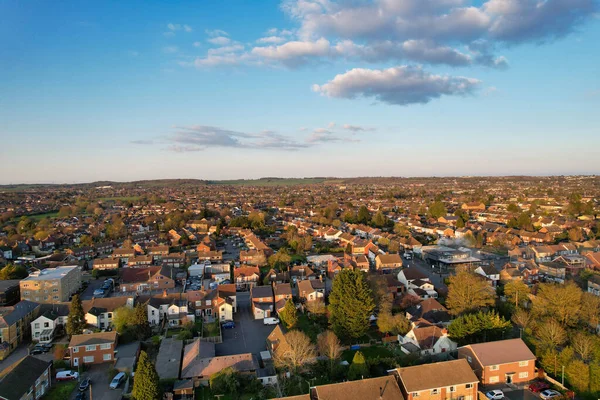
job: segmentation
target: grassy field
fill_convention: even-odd
[[[45,400],[62,400],[70,398],[71,393],[73,392],[78,385],[77,379],[72,381],[62,382],[58,382],[53,386],[49,390],[44,397]]]
[[[372,359],[377,357],[382,358],[393,357],[394,353],[389,349],[385,347],[381,346],[371,346],[369,347],[364,347],[360,349],[360,350],[366,359]],[[356,353],[356,350],[345,350],[342,354],[342,360],[346,361],[351,363],[355,353]]]
[[[299,185],[316,184],[325,182],[327,180],[324,178],[261,178],[263,179],[251,180],[245,180],[241,179],[237,180],[230,180],[208,181],[208,185],[232,185],[237,186],[241,185],[250,186],[286,186]]]

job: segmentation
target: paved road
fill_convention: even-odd
[[[100,364],[89,367],[88,371],[82,373],[82,378],[90,377],[91,381],[91,385],[86,395],[87,400],[91,398],[95,400],[121,400],[125,383],[122,383],[118,389],[114,390],[109,388],[110,381],[112,377],[109,377],[108,372],[109,368],[109,364]],[[69,398],[74,399],[78,390],[75,390]],[[91,390],[91,396],[89,395]]]
[[[232,329],[223,329],[223,343],[216,345],[216,356],[246,353],[252,353],[258,357],[260,352],[266,350],[266,338],[272,331],[275,326],[265,326],[262,320],[254,320],[250,306],[249,296],[249,292],[238,292],[237,296],[238,310],[234,317],[236,327]]]
[[[243,241],[237,240],[237,237],[233,237],[231,238],[227,238],[223,239],[223,245],[219,246],[219,250],[224,250],[223,259],[225,261],[229,261],[233,260],[235,261],[239,261],[240,248],[232,245],[235,243],[243,243]]]

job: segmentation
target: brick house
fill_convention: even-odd
[[[454,399],[473,400],[477,400],[478,396],[478,380],[467,361],[461,359],[457,360],[428,364],[396,369],[391,372],[396,377],[405,400],[449,400]]]
[[[166,266],[151,266],[144,268],[123,268],[120,287],[123,292],[134,291],[140,292],[150,290],[158,290],[171,289],[175,287],[174,275],[172,269]]]
[[[0,372],[0,399],[13,400],[34,400],[42,398],[51,386],[51,375],[52,361],[44,361],[32,356],[27,356]]]
[[[375,257],[375,263],[377,271],[390,270],[401,268],[403,264],[402,259],[399,254],[380,254]]]
[[[117,269],[119,268],[120,260],[117,258],[113,258],[110,257],[106,258],[98,258],[93,261],[93,269],[102,270]]]
[[[117,343],[117,332],[105,332],[77,335],[72,336],[69,344],[69,348],[71,356],[71,366],[76,367],[80,364],[98,364],[107,362],[114,363],[114,354]]]
[[[262,319],[266,318],[271,317],[274,309],[273,304],[273,291],[271,286],[255,286],[250,289],[250,297],[252,308],[252,312],[255,319]]]
[[[234,270],[234,279],[237,289],[244,289],[251,288],[257,285],[260,277],[260,271],[258,267],[239,267]]]
[[[279,313],[282,311],[286,304],[288,299],[292,299],[293,296],[291,287],[289,283],[283,283],[279,284],[274,284],[273,287],[275,310]]]
[[[298,283],[298,294],[301,299],[306,302],[320,301],[324,301],[325,293],[325,283],[321,280],[305,280]]]
[[[467,345],[459,348],[458,353],[459,359],[466,359],[475,373],[483,384],[512,383],[520,383],[527,382],[535,378],[535,365],[536,357],[522,340],[518,338],[491,342]]]

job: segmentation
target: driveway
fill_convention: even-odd
[[[89,284],[87,288],[82,292],[80,296],[81,300],[91,300],[93,297],[93,292],[101,287],[103,283],[106,278],[95,279],[91,278],[89,281]]]
[[[251,309],[248,292],[238,292],[237,296],[238,310],[234,317],[236,327],[232,329],[223,329],[223,343],[216,345],[216,356],[251,353],[258,357],[260,352],[266,350],[266,339],[275,326],[265,326],[262,320],[254,320]]]
[[[89,377],[91,380],[90,388],[85,399],[104,400],[120,400],[122,396],[125,383],[122,383],[118,389],[114,390],[109,388],[110,380],[109,375],[108,377],[109,364],[92,365],[86,372],[82,373],[83,378]],[[72,394],[71,398],[72,400],[76,396],[77,390]]]

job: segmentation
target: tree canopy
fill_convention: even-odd
[[[135,400],[159,400],[161,396],[159,385],[159,378],[154,365],[150,360],[145,351],[141,351],[139,357],[133,385],[132,395]]]
[[[74,335],[82,334],[86,326],[85,316],[82,305],[79,295],[75,294],[72,299],[71,304],[70,310],[67,321],[66,326],[67,334],[71,336]]]
[[[495,301],[495,294],[493,288],[480,276],[465,270],[461,270],[455,275],[449,278],[448,293],[446,304],[449,308],[450,314],[457,315],[467,312],[476,311],[482,308],[493,305]]]

